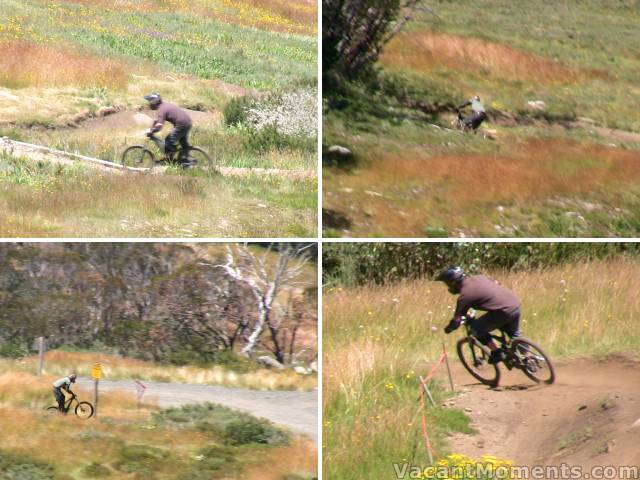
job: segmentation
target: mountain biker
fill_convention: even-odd
[[[58,404],[59,411],[66,414],[65,407],[65,397],[61,390],[63,390],[67,393],[73,395],[73,392],[71,390],[71,384],[76,382],[77,375],[73,373],[68,376],[60,378],[53,383],[53,393],[56,400]]]
[[[152,110],[157,111],[157,115],[152,126],[147,134],[148,138],[153,138],[153,134],[161,130],[166,120],[173,125],[173,129],[166,138],[163,144],[158,145],[165,153],[168,156],[175,151],[179,142],[181,146],[181,152],[179,160],[181,166],[185,167],[189,166],[189,162],[187,158],[189,145],[188,140],[189,134],[192,127],[192,120],[186,111],[171,103],[164,102],[159,93],[152,93],[144,97]]]
[[[472,332],[479,341],[490,348],[491,352],[489,360],[489,364],[495,364],[506,359],[503,351],[499,349],[490,335],[491,331],[499,328],[513,338],[522,336],[519,328],[520,320],[520,301],[512,291],[502,286],[497,282],[483,275],[466,276],[462,269],[457,266],[452,266],[442,272],[435,280],[445,282],[450,293],[459,295],[453,319],[449,323],[444,330],[447,334],[457,329],[461,322],[471,308],[488,312],[478,318],[469,320],[469,324]]]
[[[476,95],[456,108],[456,112],[458,113],[458,117],[462,122],[465,127],[470,128],[476,131],[479,127],[487,118],[486,112],[479,96]],[[473,113],[468,117],[464,117],[460,111],[460,110],[470,105]]]

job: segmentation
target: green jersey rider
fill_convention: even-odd
[[[465,102],[457,107],[456,110],[458,114],[458,117],[462,122],[464,126],[473,130],[475,132],[487,118],[487,114],[479,96],[475,95],[473,98]],[[460,111],[460,110],[468,106],[471,106],[472,114],[468,117],[464,117]]]
[[[65,407],[65,397],[63,393],[62,394],[63,389],[66,393],[73,395],[73,392],[71,390],[71,384],[76,382],[77,375],[73,373],[68,376],[61,378],[57,380],[53,383],[53,393],[56,400],[58,404],[58,408],[60,412],[66,414]]]
[[[495,364],[506,359],[503,351],[499,349],[490,335],[491,331],[499,328],[513,338],[521,336],[520,327],[520,301],[512,291],[502,286],[495,281],[483,275],[466,276],[462,269],[457,266],[452,266],[441,273],[435,280],[445,282],[450,293],[459,295],[453,319],[449,323],[444,330],[447,334],[457,329],[470,309],[474,309],[488,312],[478,318],[469,320],[469,324],[474,335],[479,341],[490,348],[491,352],[489,360],[489,364]]]

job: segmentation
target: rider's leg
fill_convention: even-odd
[[[177,145],[180,139],[180,132],[178,128],[174,128],[167,136],[164,143],[164,149],[165,155],[169,158],[176,150]]]
[[[64,396],[60,390],[61,389],[54,388],[53,390],[54,396],[57,402],[59,411],[64,413],[65,407],[64,409],[65,404],[65,400]]]
[[[505,354],[500,350],[491,336],[490,332],[498,328],[507,321],[506,315],[502,312],[498,311],[492,311],[494,312],[489,312],[474,320],[471,326],[472,332],[480,342],[487,346],[491,350],[491,354],[489,358],[489,364],[495,364],[505,359]]]
[[[188,162],[188,153],[190,146],[188,139],[191,127],[186,128],[182,129],[181,136],[179,140],[181,147],[181,159],[180,157],[181,162]]]

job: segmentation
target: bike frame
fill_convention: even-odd
[[[74,399],[78,404],[77,395],[73,394],[72,394],[71,398],[66,402],[65,407],[65,413],[68,413],[71,408],[71,404],[72,406]]]
[[[511,340],[504,331],[500,329],[501,335],[499,336],[491,334],[490,335],[492,339],[498,342],[498,348],[506,354],[506,358],[503,362],[506,367],[510,370],[514,367],[521,368],[522,366],[520,361],[516,355],[514,355],[510,348]],[[466,331],[467,337],[472,339],[475,345],[487,353],[491,350],[485,345],[472,333],[469,321],[475,319],[475,317],[471,317],[462,321],[462,325],[464,325]],[[474,349],[472,349],[473,363],[477,365],[478,360]]]

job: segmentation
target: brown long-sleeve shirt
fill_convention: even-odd
[[[508,314],[514,313],[520,306],[520,301],[512,291],[502,286],[495,281],[483,275],[477,275],[464,278],[461,287],[454,318],[459,319],[459,317],[466,315],[470,308],[485,311],[501,311]]]
[[[161,129],[163,124],[167,121],[176,127],[188,128],[192,126],[192,121],[189,115],[184,110],[173,104],[166,102],[162,102],[158,108],[156,120],[155,119],[153,129],[157,130]]]

